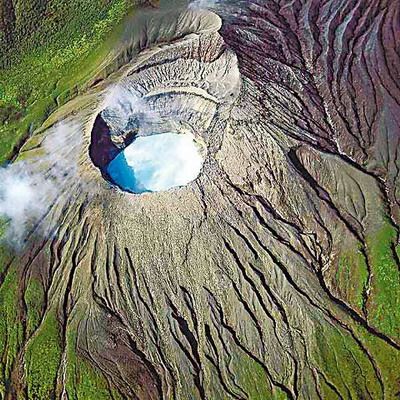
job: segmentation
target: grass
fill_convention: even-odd
[[[95,370],[90,364],[77,354],[77,326],[70,326],[68,330],[67,339],[67,358],[66,381],[66,390],[69,399],[86,399],[107,400],[111,398],[117,400],[121,398],[119,394],[114,391],[110,395],[110,390],[107,382],[105,378],[100,372]]]
[[[25,292],[24,297],[27,309],[26,332],[27,336],[29,337],[39,325],[41,318],[41,311],[44,305],[45,298],[44,297],[44,292],[42,284],[35,278],[31,278],[28,283]]]
[[[358,249],[354,251],[344,251],[340,256],[338,264],[337,271],[335,276],[337,289],[340,294],[341,298],[345,299],[348,303],[356,307],[359,312],[362,312],[364,300],[363,296],[368,280],[368,270],[364,256],[361,251]]]
[[[51,112],[77,94],[107,53],[106,38],[130,9],[129,0],[53,0],[42,10],[34,0],[26,0],[23,6],[15,10],[16,28],[14,44],[8,31],[0,32],[1,63],[0,76],[0,163],[7,161],[21,140],[41,124]],[[383,332],[396,338],[400,337],[400,290],[399,274],[393,252],[396,241],[396,231],[386,220],[379,230],[367,237],[366,244],[373,274],[369,307],[369,322]],[[346,398],[348,389],[353,398],[362,398],[355,388],[367,386],[375,398],[379,398],[380,392],[369,362],[353,340],[333,328],[322,327],[317,330],[315,361]],[[29,399],[50,399],[54,394],[55,382],[61,358],[60,327],[54,312],[48,314],[27,348],[25,368]],[[18,272],[12,268],[5,276],[0,289],[0,398],[4,398],[5,388],[10,376],[12,365],[21,346],[23,330],[18,311]],[[67,336],[67,389],[70,399],[110,399],[110,392],[105,378],[76,353],[76,329],[70,327]],[[353,305],[362,308],[362,295],[367,279],[365,261],[357,248],[354,253],[345,253],[341,256],[336,277],[342,294]],[[251,399],[284,399],[286,394],[269,387],[263,368],[243,354],[235,362],[238,372],[238,382],[249,394]],[[359,335],[378,364],[390,394],[395,394],[400,362],[399,355],[388,345],[357,327]],[[40,282],[30,279],[25,295],[27,310],[27,334],[31,334],[39,326],[43,292]],[[336,398],[329,386],[322,383],[324,398]],[[0,273],[2,272],[8,256],[3,248],[0,252]],[[4,229],[4,224],[0,225],[0,237]],[[394,249],[400,257],[400,246]],[[112,393],[115,399],[119,398],[118,393]]]
[[[378,380],[377,382],[373,368],[367,357],[357,345],[353,339],[336,328],[325,325],[320,325],[316,327],[316,350],[313,354],[320,371],[329,378],[329,382],[335,386],[342,396],[342,398],[352,398],[357,399],[366,398],[370,398],[369,394],[375,399],[382,398]],[[325,399],[338,398],[327,384],[321,387],[326,390],[322,397]]]
[[[237,383],[248,395],[250,400],[283,400],[287,399],[286,394],[278,387],[270,385],[267,375],[262,366],[253,360],[243,352],[238,350],[238,356],[234,356],[232,360],[233,362],[232,368],[236,371]]]
[[[25,373],[28,395],[29,400],[49,399],[54,398],[55,383],[62,353],[60,342],[60,327],[54,311],[48,313],[39,329],[28,345],[25,357]]]
[[[15,30],[11,32],[12,23],[0,32],[0,164],[11,158],[23,138],[31,134],[58,107],[76,95],[93,74],[106,55],[114,37],[112,33],[131,8],[129,0],[57,0],[39,3],[34,0],[25,0],[22,5],[17,4],[13,15],[9,15],[9,21],[15,18]],[[25,357],[25,375],[29,399],[49,399],[54,395],[54,386],[61,358],[60,329],[55,313],[49,313],[30,342]],[[0,398],[4,397],[14,361],[22,345],[23,328],[18,314],[18,273],[14,268],[6,274],[0,288]],[[86,363],[76,360],[73,365],[78,375],[75,398],[107,398],[104,380]],[[30,279],[24,296],[27,307],[26,329],[29,336],[39,326],[44,298],[43,289],[39,281]],[[0,274],[6,265],[7,253],[5,249],[0,250]],[[0,237],[4,235],[5,223],[0,221]]]
[[[384,221],[380,229],[374,234],[367,237],[366,242],[368,253],[373,274],[371,281],[371,289],[369,307],[369,322],[383,332],[395,338],[400,338],[400,279],[398,267],[395,260],[393,251],[397,242],[397,236],[395,228],[387,221]]]
[[[7,274],[0,288],[0,357],[0,398],[3,398],[6,384],[10,377],[12,366],[18,352],[22,339],[23,331],[21,322],[19,321],[18,304],[18,275],[16,270],[10,270]]]
[[[49,5],[49,9],[41,24],[41,28],[33,32],[29,40],[25,40],[12,55],[12,62],[0,71],[0,164],[10,158],[22,139],[28,135],[43,122],[52,111],[78,93],[79,87],[85,83],[103,59],[107,50],[105,46],[106,38],[131,8],[130,3],[126,0],[115,0],[111,1],[93,0],[86,1],[80,0],[70,1],[58,0]],[[60,24],[64,20],[69,23]]]
[[[386,396],[387,399],[393,399],[398,398],[400,375],[400,352],[387,344],[379,338],[368,333],[365,329],[360,326],[356,326],[355,330],[358,336],[363,341],[364,347],[366,347],[376,363],[381,372],[381,376],[385,386]]]
[[[395,338],[400,339],[400,276],[398,266],[395,259],[400,253],[397,243],[397,232],[388,220],[382,217],[382,222],[374,232],[369,232],[365,240],[366,250],[371,272],[370,288],[367,301],[368,322],[382,332]],[[368,271],[364,256],[358,248],[353,251],[345,250],[340,256],[335,276],[336,286],[340,296],[359,311],[363,309],[363,295],[368,285]]]

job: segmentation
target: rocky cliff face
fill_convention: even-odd
[[[16,346],[4,350],[5,398],[120,399],[395,399],[400,390],[399,225],[399,188],[400,92],[399,57],[400,5],[392,1],[289,1],[221,1],[211,12],[190,8],[139,13],[127,26],[119,48],[105,60],[104,72],[89,85],[87,93],[58,110],[20,152],[32,174],[44,174],[57,182],[56,194],[42,218],[29,231],[25,247],[7,260],[3,277],[18,276],[16,315],[6,321],[5,338]],[[96,118],[111,103],[124,99],[141,102],[149,128],[153,115],[157,132],[160,120],[201,137],[208,150],[201,175],[190,185],[164,192],[131,195],[110,186],[88,154]],[[61,146],[45,146],[46,141],[58,142],[60,122],[69,132]],[[59,177],[59,160],[74,160],[74,167]],[[17,339],[13,339],[12,323],[18,324]]]

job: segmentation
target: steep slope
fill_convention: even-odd
[[[399,223],[399,44],[400,4],[383,0],[350,2],[345,0],[253,1],[219,2],[212,11],[177,6],[163,11],[143,11],[127,21],[118,46],[106,57],[97,75],[87,84],[87,91],[55,112],[25,145],[11,171],[42,191],[37,201],[45,206],[38,215],[28,214],[23,245],[4,254],[0,292],[3,316],[1,325],[4,398],[63,399],[395,399],[400,390]],[[183,187],[163,192],[135,195],[115,189],[102,174],[90,148],[104,144],[105,153],[115,155],[112,140],[103,140],[111,132],[95,123],[101,111],[122,107],[127,116],[138,118],[139,131],[148,134],[170,131],[191,133],[204,141],[208,153],[199,179]],[[115,119],[115,131],[124,127],[123,117]],[[48,191],[43,182],[55,182]]]

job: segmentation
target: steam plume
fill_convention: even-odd
[[[78,159],[79,152],[77,148],[80,144],[80,126],[75,123],[67,122],[62,122],[51,128],[40,146],[40,154],[12,164],[0,169],[0,214],[7,222],[7,230],[5,238],[12,245],[18,247],[22,245],[28,233],[45,215],[58,198],[68,182],[77,175]]]

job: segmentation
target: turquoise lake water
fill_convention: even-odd
[[[109,164],[107,171],[113,182],[122,189],[134,193],[138,193],[164,191],[168,189],[185,185],[196,179],[200,172],[203,164],[203,159],[195,142],[192,136],[184,134],[170,133],[166,133],[138,138],[126,148],[113,160]]]

